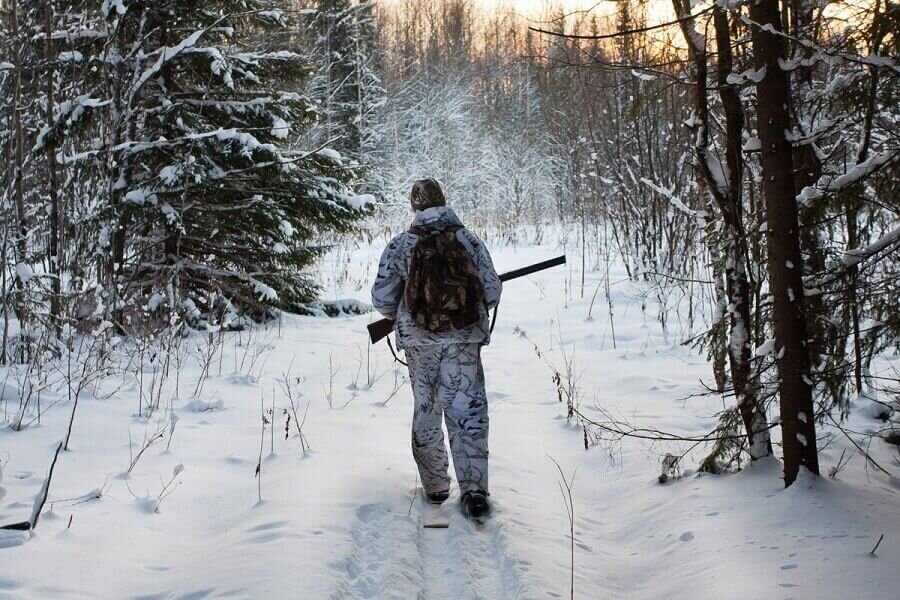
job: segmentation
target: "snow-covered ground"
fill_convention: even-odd
[[[402,367],[395,368],[385,345],[367,350],[365,325],[373,316],[335,318],[291,317],[280,325],[227,336],[211,362],[210,376],[196,400],[191,398],[201,369],[191,362],[178,377],[179,397],[170,401],[178,417],[172,436],[166,407],[176,390],[170,376],[153,417],[136,416],[140,387],[134,373],[116,376],[123,389],[106,399],[83,396],[75,419],[70,449],[59,456],[46,510],[34,535],[0,533],[0,598],[485,598],[568,598],[573,550],[575,597],[590,599],[641,598],[892,598],[900,588],[900,482],[866,468],[858,453],[835,479],[804,477],[784,491],[777,460],[763,462],[732,476],[702,476],[689,469],[682,480],[658,484],[660,456],[676,448],[630,440],[584,448],[584,433],[558,400],[550,363],[563,371],[568,355],[582,412],[597,416],[596,403],[639,424],[695,436],[710,431],[723,401],[715,396],[693,397],[712,376],[705,358],[679,344],[680,335],[661,333],[652,303],[642,312],[639,291],[619,269],[611,273],[616,348],[602,290],[587,321],[593,288],[605,274],[588,272],[585,298],[566,299],[565,277],[579,278],[579,263],[506,284],[493,344],[483,352],[491,410],[491,488],[495,515],[483,529],[477,530],[448,504],[449,530],[421,529],[418,503],[411,501],[417,478],[409,449],[411,397]],[[0,427],[0,525],[27,519],[59,440],[65,436],[71,405],[64,400],[22,432]],[[365,299],[380,245],[323,260],[323,273],[340,285],[329,296]],[[550,246],[494,251],[501,272],[559,254]],[[304,454],[292,417],[285,440],[288,401],[278,381],[287,377],[303,394],[296,408],[311,449]],[[573,481],[574,545],[570,545],[569,523],[554,459]],[[822,472],[835,465],[847,443],[839,438],[821,453]],[[207,350],[206,335],[195,335],[186,342],[195,356]],[[162,434],[125,474],[145,437]],[[889,446],[873,449],[873,454],[898,471]],[[857,406],[851,422],[859,430],[874,426]],[[0,418],[11,419],[18,400],[6,397]],[[157,498],[180,464],[183,468],[160,505]],[[686,456],[685,467],[695,467],[704,454],[701,448]],[[160,367],[144,362],[145,388]],[[883,532],[885,537],[874,556],[869,554]],[[254,477],[262,447],[261,478]],[[275,424],[263,429],[261,413]],[[45,392],[44,408],[57,397]],[[96,394],[118,386],[110,380]],[[15,394],[13,377],[3,389]]]

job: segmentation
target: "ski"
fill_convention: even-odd
[[[443,505],[434,504],[430,503],[424,493],[422,493],[422,500],[421,519],[423,528],[430,529],[445,529],[449,528],[450,521],[443,509]]]

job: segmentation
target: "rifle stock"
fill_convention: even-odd
[[[386,337],[392,332],[394,324],[394,320],[387,318],[382,318],[367,325],[371,343],[374,344]]]
[[[501,274],[499,276],[500,281],[504,282],[521,277],[543,270],[566,263],[566,256],[561,256]],[[374,344],[386,337],[393,331],[394,320],[387,318],[382,318],[367,325],[371,343]]]

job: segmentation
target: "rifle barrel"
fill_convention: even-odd
[[[503,282],[522,277],[548,268],[566,263],[566,256],[561,256],[528,266],[510,271],[499,275],[500,282]],[[367,327],[373,344],[388,336],[393,331],[393,320],[385,318],[369,323]]]
[[[548,268],[566,263],[566,256],[564,255],[550,259],[531,265],[510,271],[499,275],[500,282],[504,282],[531,274]]]

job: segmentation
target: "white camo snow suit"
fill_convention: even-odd
[[[443,333],[432,333],[418,328],[403,301],[404,284],[408,275],[412,251],[419,237],[407,231],[393,238],[382,255],[372,293],[373,306],[384,316],[395,320],[396,345],[406,352],[415,404],[413,417],[412,450],[426,494],[449,490],[448,460],[442,428],[442,415],[448,431],[455,470],[461,493],[471,490],[488,490],[488,416],[484,377],[480,354],[481,346],[488,344],[490,335],[488,310],[499,302],[502,286],[485,246],[476,236],[463,227],[459,219],[449,207],[433,207],[417,213],[412,226],[441,230],[453,226],[460,227],[456,237],[472,256],[483,285],[485,302],[479,322],[467,328]]]

